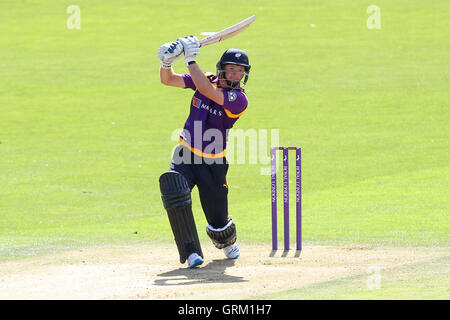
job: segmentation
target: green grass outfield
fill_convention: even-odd
[[[303,232],[305,245],[358,243],[392,246],[449,246],[449,162],[450,3],[444,0],[426,1],[316,1],[246,1],[237,6],[228,1],[97,1],[24,1],[2,0],[0,8],[0,261],[88,246],[172,241],[172,234],[160,200],[158,178],[168,167],[175,142],[170,135],[185,122],[192,92],[160,85],[157,51],[161,44],[186,35],[218,30],[256,13],[257,19],[251,27],[234,38],[202,49],[198,61],[203,71],[215,71],[215,64],[224,50],[230,47],[240,47],[248,52],[252,69],[246,90],[250,101],[249,108],[234,127],[245,130],[279,130],[280,144],[301,146],[303,151]],[[270,243],[270,178],[259,173],[267,164],[231,164],[228,175],[230,212],[238,223],[239,241]],[[81,8],[81,30],[68,30],[66,7],[75,3]],[[366,7],[374,3],[381,8],[381,30],[368,30]],[[195,191],[194,206],[198,229],[202,230],[206,223]],[[179,73],[187,72],[183,61],[176,61],[174,68]],[[426,297],[442,297],[442,291],[438,290]],[[302,298],[303,294],[289,292],[289,298]],[[205,232],[200,232],[201,241],[209,241]]]

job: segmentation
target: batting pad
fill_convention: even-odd
[[[165,209],[166,209],[171,227],[180,256],[180,262],[183,264],[191,253],[196,253],[203,258],[203,255],[193,215],[192,208],[191,192],[187,181],[183,175],[174,171],[170,171],[161,175],[159,179],[162,200]]]
[[[226,226],[218,229],[213,228],[209,223],[206,228],[206,232],[211,239],[216,248],[221,249],[226,247],[235,243],[237,238],[236,230],[236,226],[233,220],[229,217],[229,221]]]

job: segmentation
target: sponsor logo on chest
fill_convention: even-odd
[[[194,96],[192,99],[192,106],[198,109],[205,110],[209,112],[209,113],[220,117],[224,114],[223,113],[222,111],[212,107],[209,105],[202,103],[202,100]]]

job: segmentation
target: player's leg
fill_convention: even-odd
[[[191,191],[194,185],[192,178],[191,165],[183,163],[175,163],[172,160],[171,167],[171,171],[164,173],[159,180],[163,204],[167,212],[175,240],[180,256],[180,262],[183,263],[188,259],[188,264],[190,268],[197,266],[203,262],[203,256],[192,211]],[[175,153],[180,152],[180,150],[176,150]]]
[[[236,230],[236,226],[234,222],[230,216],[228,223],[224,227],[220,228],[215,228],[210,225],[208,225],[206,229],[208,235],[211,239],[216,248],[223,249],[225,254],[227,258],[234,259],[238,258],[240,254],[239,246],[236,243],[237,235]]]
[[[175,240],[180,256],[180,262],[184,263],[189,256],[194,253],[203,258],[203,254],[201,248],[195,223],[192,211],[191,191],[187,181],[182,174],[175,171],[170,171],[161,175],[159,179],[162,199],[164,207],[167,211],[168,216]],[[203,262],[204,261],[197,261],[196,264]],[[190,265],[191,268],[191,261],[189,261]]]
[[[193,164],[193,156],[191,152],[184,146],[179,145],[175,148],[170,165],[170,171],[175,171],[180,173],[188,180],[189,187],[191,191],[195,185],[196,181],[195,179],[195,175],[192,164]]]
[[[226,180],[226,176],[228,168],[228,164],[214,164],[210,165],[202,165],[197,167],[196,175],[199,175],[197,185],[199,192],[202,207],[204,211],[208,224],[206,230],[208,235],[217,249],[223,249],[228,258],[237,258],[239,255],[239,249],[235,242],[237,237],[236,226],[233,220],[228,215],[228,186]]]

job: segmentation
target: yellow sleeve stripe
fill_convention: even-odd
[[[224,107],[225,112],[228,117],[231,118],[237,118],[239,117],[246,111],[247,107],[240,113],[238,114],[234,114],[230,111]]]

